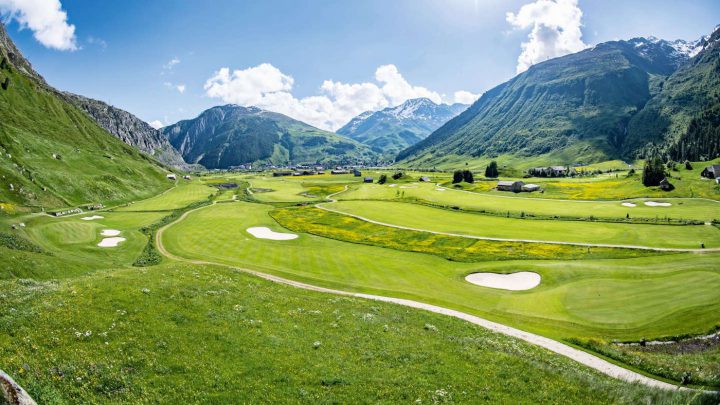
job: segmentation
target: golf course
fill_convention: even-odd
[[[380,331],[398,331],[380,338],[386,350],[403,347],[401,340],[418,339],[426,346],[413,348],[412,355],[427,359],[422,347],[436,347],[455,333],[438,335],[433,331],[459,328],[509,344],[524,352],[539,354],[566,370],[556,388],[565,391],[573,378],[593,382],[573,385],[577,398],[628,402],[648,394],[660,402],[676,400],[690,394],[668,390],[692,366],[694,388],[720,387],[717,345],[703,351],[675,355],[634,352],[615,343],[708,335],[717,329],[720,304],[720,229],[704,222],[720,212],[713,209],[715,201],[689,198],[669,199],[673,217],[704,220],[698,224],[552,219],[582,203],[610,218],[621,215],[614,202],[551,201],[450,190],[438,191],[438,186],[407,179],[387,184],[364,184],[351,175],[276,178],[261,174],[208,175],[178,183],[158,195],[110,209],[58,218],[35,214],[25,217],[16,235],[32,247],[2,247],[12,265],[1,273],[4,305],[14,308],[24,301],[23,316],[1,317],[6,343],[28,332],[21,345],[3,345],[3,355],[22,372],[16,378],[38,398],[122,398],[138,389],[157,400],[195,398],[197,388],[184,387],[168,395],[154,390],[146,374],[158,359],[138,352],[144,343],[184,349],[193,345],[176,339],[207,340],[222,323],[239,322],[237,331],[202,349],[211,357],[228,351],[233,339],[247,346],[246,328],[265,340],[250,344],[265,352],[244,367],[260,367],[262,357],[282,355],[272,349],[300,332],[312,353],[334,349],[359,328],[377,324]],[[69,353],[61,372],[88,379],[87,388],[50,384],[42,370],[54,362],[26,371],[24,365],[35,350],[48,350],[54,335],[54,345]],[[53,305],[83,307],[65,338],[52,333]],[[323,372],[344,383],[329,385],[339,401],[358,389],[358,368]],[[543,218],[520,218],[484,213],[479,208],[500,199],[504,208],[533,211],[543,202]],[[128,351],[141,372],[127,375],[110,370]],[[449,359],[441,363],[450,368],[434,371],[448,380],[472,363]],[[531,378],[533,370],[550,369],[515,361],[500,367]],[[209,325],[186,336],[162,337],[166,331],[202,322]],[[476,326],[434,312],[449,311],[479,320]],[[88,354],[89,347],[102,344],[117,348],[96,358]],[[593,368],[583,355],[618,369],[613,372]],[[344,350],[352,357],[370,349],[364,342]],[[155,324],[150,336],[137,336],[139,323]],[[86,371],[87,363],[103,363],[103,376]],[[42,329],[30,329],[38,312],[46,321]],[[552,390],[535,394],[540,401],[559,397]],[[322,370],[339,365],[340,357],[323,360]],[[290,385],[304,385],[309,375],[290,377]],[[270,332],[291,321],[293,332]],[[437,349],[436,355],[447,355],[457,349]],[[190,361],[198,361],[192,350],[184,355]],[[404,301],[419,309],[399,309]],[[125,311],[134,321],[120,322]],[[627,384],[645,377],[644,385]],[[191,280],[204,280],[200,290]],[[375,339],[363,332],[363,342]],[[319,392],[303,388],[310,397]],[[126,388],[113,392],[114,383]],[[157,255],[157,261],[139,261]],[[607,397],[593,397],[598,390]],[[272,286],[272,281],[291,286]]]

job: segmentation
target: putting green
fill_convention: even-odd
[[[432,231],[504,239],[518,239],[580,243],[642,246],[664,248],[687,248],[698,249],[703,242],[707,248],[720,247],[720,231],[717,227],[704,225],[666,225],[628,224],[600,222],[517,219],[452,211],[414,204],[386,201],[341,201],[323,206],[330,209],[388,224]]]
[[[244,231],[249,227],[266,226],[276,232],[289,232],[275,223],[268,215],[269,207],[247,202],[209,206],[190,213],[181,221],[167,228],[162,235],[163,246],[172,254],[189,259],[206,260],[248,268],[327,287],[413,299],[466,311],[494,320],[557,338],[591,336],[636,339],[643,337],[707,331],[717,320],[716,314],[720,309],[720,280],[717,255],[678,254],[619,260],[519,261],[476,263],[457,263],[433,256],[342,242],[305,234],[290,242],[255,239]],[[541,274],[543,282],[533,290],[518,292],[502,291],[476,286],[463,280],[468,273],[485,271],[507,273],[530,271]],[[576,287],[588,290],[589,285],[606,295],[600,300],[605,309],[599,312],[597,294],[570,294]],[[632,288],[616,288],[627,280],[633,280]],[[688,299],[687,290],[696,291],[692,299]],[[631,290],[642,300],[632,300]]]
[[[629,214],[631,218],[663,219],[667,218],[709,221],[720,218],[720,202],[702,199],[684,198],[659,198],[612,201],[587,201],[554,199],[526,198],[519,194],[507,192],[480,193],[461,191],[443,187],[440,192],[434,184],[418,183],[415,188],[400,189],[386,185],[364,184],[355,186],[348,192],[340,194],[335,198],[342,200],[386,200],[400,197],[421,199],[440,205],[461,207],[465,209],[498,213],[506,213],[547,216],[614,218],[625,218]],[[672,203],[671,207],[650,207],[643,203],[647,201],[659,201]],[[630,208],[620,205],[625,201],[631,201],[638,206]]]

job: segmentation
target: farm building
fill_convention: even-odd
[[[292,172],[273,172],[273,177],[278,177],[291,176],[292,174]]]
[[[364,179],[364,183],[373,183],[373,178],[371,177],[365,177]]]
[[[361,171],[360,171],[356,169],[352,171],[354,172],[353,173],[355,177],[361,177],[362,175]]]
[[[332,169],[331,174],[336,175],[346,174],[350,173],[346,170],[333,170]]]
[[[504,191],[521,192],[524,184],[524,182],[520,181],[499,181],[496,188],[500,191]]]
[[[170,173],[166,175],[166,178],[169,180],[176,180],[177,178],[175,174],[174,173]]]
[[[187,180],[191,180],[191,177],[189,175],[185,175],[184,177],[183,175],[183,179]]]
[[[707,167],[702,171],[701,176],[713,179],[716,179],[720,177],[720,165],[712,165]]]
[[[537,191],[540,189],[540,186],[536,184],[525,184],[521,187],[522,191],[528,192],[532,192]]]
[[[419,181],[424,182],[429,182],[431,181],[429,177],[425,176],[421,176],[423,177],[420,177]]]

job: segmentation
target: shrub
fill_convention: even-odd
[[[401,172],[398,172],[394,174],[393,173],[392,178],[395,180],[397,180],[403,177],[405,175]]]
[[[387,181],[387,176],[384,174],[382,174],[379,179],[378,182],[378,184],[385,184]]]
[[[684,163],[686,171],[687,170],[693,170],[693,168],[691,164],[687,159]]]

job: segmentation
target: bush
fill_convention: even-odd
[[[392,177],[394,180],[397,180],[403,177],[405,175],[401,172],[400,172],[393,174]]]
[[[378,182],[378,184],[385,184],[387,181],[387,176],[384,174],[382,174],[379,179]]]
[[[687,170],[693,170],[693,168],[691,164],[687,159],[684,163],[686,171]]]

